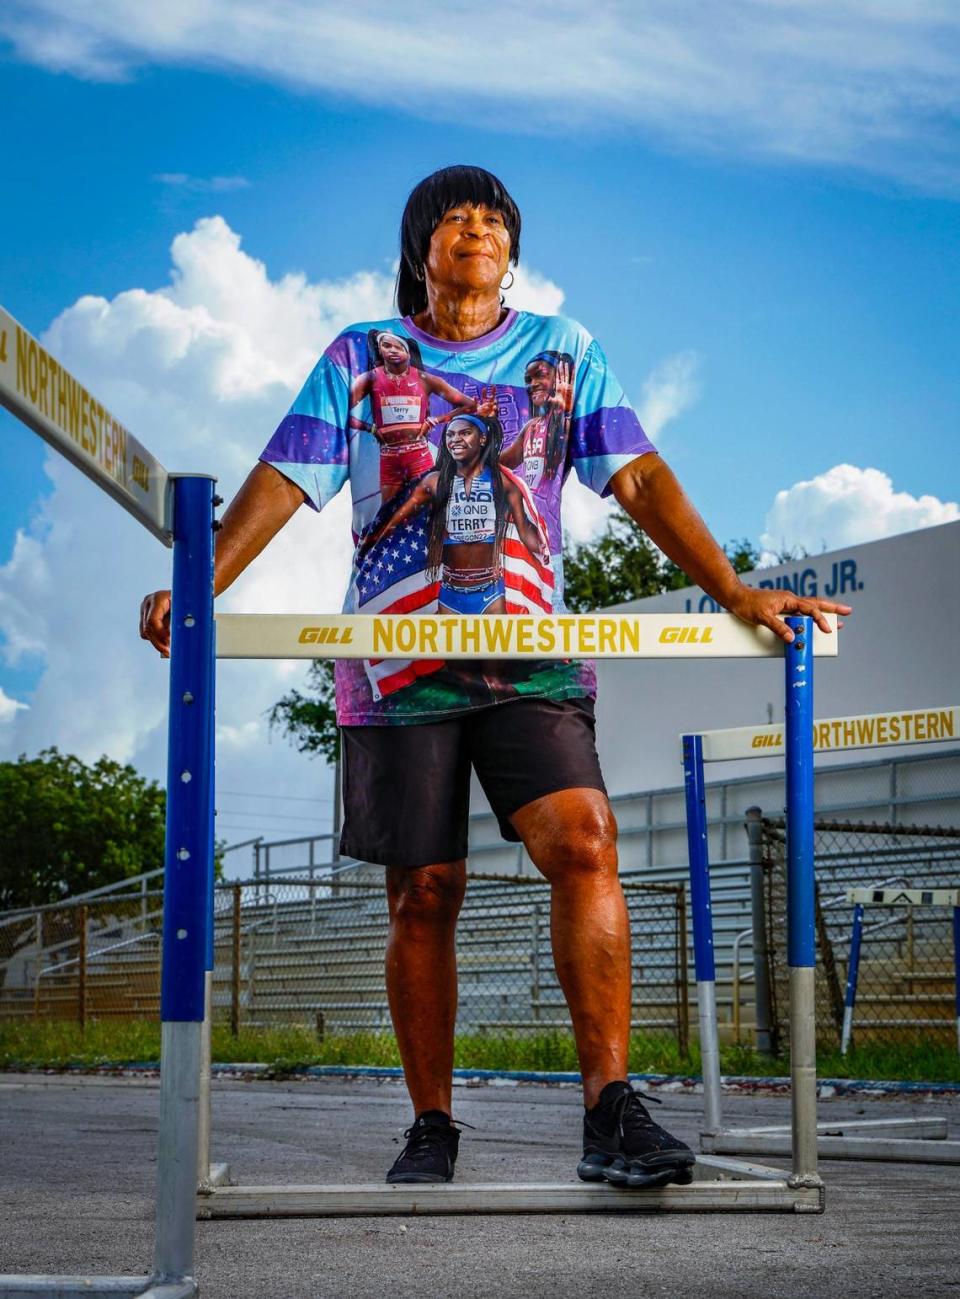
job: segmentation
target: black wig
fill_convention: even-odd
[[[458,165],[440,169],[424,179],[409,194],[402,217],[400,235],[400,261],[396,289],[397,307],[402,316],[414,315],[427,307],[427,297],[424,276],[424,265],[433,232],[445,214],[459,204],[482,206],[501,213],[511,240],[510,262],[517,266],[520,249],[521,217],[518,207],[500,180],[483,168]]]

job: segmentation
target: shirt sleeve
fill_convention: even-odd
[[[347,481],[349,474],[348,420],[349,416],[349,381],[331,355],[334,345],[318,361],[288,413],[277,428],[261,455],[260,460],[273,466],[302,489],[310,506],[319,511],[333,499]]]
[[[570,443],[570,458],[581,482],[602,497],[610,495],[610,480],[617,471],[639,456],[656,450],[646,435],[620,384],[610,368],[603,350],[592,338],[577,371]]]

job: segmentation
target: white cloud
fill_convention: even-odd
[[[912,530],[953,521],[960,518],[960,506],[955,502],[945,502],[932,495],[915,497],[904,491],[895,491],[891,478],[880,470],[840,464],[810,480],[798,482],[777,494],[767,516],[761,543],[767,553],[763,557],[768,564],[778,562],[774,552],[799,546],[812,553],[866,542]]]
[[[561,310],[565,295],[563,290],[554,282],[537,272],[522,265],[513,269],[514,279],[510,289],[504,291],[503,297],[509,306],[516,309],[549,315],[558,314]]]
[[[484,32],[506,33],[501,40],[478,39],[475,14],[426,0],[411,0],[400,9],[384,0],[369,0],[359,10],[296,0],[266,8],[253,0],[206,0],[201,4],[131,5],[124,0],[14,0],[6,6],[0,25],[22,60],[91,79],[117,80],[151,64],[224,68],[269,80],[448,119],[459,114],[507,128],[605,123],[641,129],[675,147],[848,166],[939,190],[957,191],[960,174],[955,119],[960,99],[956,69],[960,39],[960,11],[941,0],[717,0],[647,0],[640,6],[617,1],[586,7],[571,0],[487,1],[483,16]]]
[[[700,393],[700,386],[697,374],[699,359],[694,351],[684,351],[668,357],[654,368],[643,384],[643,397],[639,410],[641,422],[651,439],[656,439],[666,425],[696,402]]]
[[[4,636],[3,655],[8,664],[23,667],[30,659],[43,657],[49,633],[48,617],[54,602],[55,587],[44,547],[45,529],[41,515],[33,522],[31,534],[21,530],[17,533],[11,558],[0,570],[0,626]]]
[[[565,538],[571,543],[580,544],[588,541],[602,531],[616,503],[612,497],[601,498],[580,483],[575,474],[571,473],[564,488],[561,511]]]
[[[653,440],[657,440],[666,426],[696,402],[701,391],[697,374],[699,359],[694,351],[684,351],[666,357],[655,366],[642,384],[642,398],[637,409],[643,428]],[[564,491],[562,514],[565,532],[572,541],[581,543],[589,540],[602,530],[616,504],[611,497],[602,499],[585,487],[571,474]]]
[[[191,192],[208,193],[228,192],[250,187],[250,181],[242,176],[215,176],[207,178],[192,176],[186,173],[159,173],[152,178],[160,183],[173,188],[180,188]]]
[[[28,706],[22,702],[11,697],[0,686],[0,726],[13,719],[19,711],[25,710]]]

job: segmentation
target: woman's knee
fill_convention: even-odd
[[[449,923],[456,920],[462,904],[465,888],[465,863],[457,862],[414,868],[389,868],[387,876],[387,889],[391,920],[420,923]]]
[[[598,791],[576,791],[582,795],[579,799],[567,799],[558,807],[556,816],[542,820],[534,842],[527,847],[537,868],[549,879],[559,875],[617,875],[618,867],[617,848],[617,824],[607,798]]]

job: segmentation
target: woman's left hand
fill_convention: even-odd
[[[727,602],[728,611],[749,624],[766,626],[787,643],[792,642],[795,635],[783,619],[783,615],[811,616],[821,631],[829,634],[832,630],[824,614],[833,613],[845,616],[852,612],[851,606],[817,598],[799,597],[789,591],[760,589],[741,584],[734,598]]]

